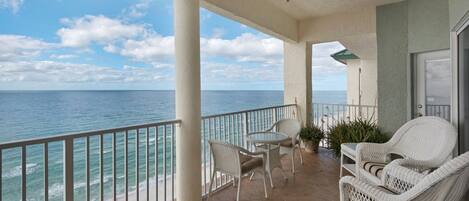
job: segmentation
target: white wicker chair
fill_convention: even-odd
[[[400,194],[396,194],[384,188],[371,185],[355,178],[350,176],[343,177],[340,181],[340,200],[343,201],[461,201],[469,187],[469,152],[466,153],[452,160],[447,162],[442,166],[431,173],[422,177],[415,186]],[[402,169],[401,175],[413,170],[408,169],[406,170]]]
[[[381,185],[381,180],[383,167],[391,161],[392,155],[397,155],[408,160],[408,166],[423,170],[435,168],[440,166],[445,162],[452,157],[453,150],[456,144],[457,136],[457,131],[450,123],[443,119],[436,117],[421,117],[408,122],[398,129],[391,139],[387,142],[382,144],[370,143],[358,143],[356,151],[356,169],[357,177],[370,183],[377,185]]]
[[[295,150],[299,150],[300,160],[301,164],[303,164],[303,159],[301,151],[300,142],[298,138],[299,137],[299,133],[301,130],[301,125],[299,121],[295,119],[285,119],[278,121],[270,128],[266,131],[275,131],[283,133],[288,135],[290,137],[287,141],[280,143],[280,145],[282,149],[282,151],[284,150],[288,152],[291,157],[292,167],[292,173],[295,173],[295,162],[294,160]]]
[[[211,178],[209,188],[209,192],[207,198],[209,200],[212,189],[212,185],[215,178],[216,173],[219,172],[233,176],[234,182],[238,181],[237,190],[237,201],[240,199],[241,181],[242,175],[257,171],[261,172],[263,176],[263,182],[265,194],[265,197],[268,198],[267,188],[266,185],[265,168],[266,154],[263,152],[251,152],[241,147],[226,143],[218,141],[213,140],[209,140],[209,143],[214,162],[214,169]],[[263,156],[261,157],[254,157],[256,156]]]

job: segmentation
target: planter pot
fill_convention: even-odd
[[[319,146],[319,142],[307,141],[303,141],[303,142],[305,146],[305,151],[309,153],[318,153]]]

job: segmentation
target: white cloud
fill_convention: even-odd
[[[121,69],[85,64],[79,64],[48,61],[16,61],[14,62],[0,62],[0,82],[47,82],[70,83],[105,83],[112,82],[153,82],[165,79],[165,76],[160,74],[156,68],[148,68],[125,66]]]
[[[69,59],[78,57],[77,55],[69,54],[53,54],[49,56],[52,59]]]
[[[226,30],[222,28],[216,27],[218,28],[214,28],[212,32],[213,32],[212,34],[212,38],[222,38],[222,37],[226,32]]]
[[[0,8],[4,8],[9,9],[15,14],[19,11],[21,6],[22,6],[23,2],[23,0],[0,0]]]
[[[239,62],[259,62],[268,65],[280,65],[283,59],[283,42],[274,38],[266,38],[247,33],[245,33],[233,39],[209,38],[201,38],[201,52],[202,56],[215,57],[223,57],[233,59]],[[129,39],[123,42],[121,46],[111,45],[106,46],[104,49],[109,52],[116,53],[134,60],[148,62],[157,62],[174,56],[174,36],[162,36],[154,34],[150,34],[152,35],[142,39]]]
[[[282,66],[268,66],[270,67],[262,66],[250,67],[238,64],[206,62],[207,63],[202,63],[202,79],[209,81],[239,82],[246,81],[281,81],[283,78],[283,73]]]
[[[136,61],[141,61],[149,63],[159,62],[163,59],[174,58],[174,36],[161,36],[142,24],[130,24],[118,19],[113,19],[102,15],[96,16],[88,15],[83,17],[75,19],[63,18],[62,22],[66,27],[59,29],[57,33],[61,39],[62,45],[66,47],[85,48],[94,42],[103,45],[104,50],[111,53],[116,53]],[[202,56],[215,57],[225,57],[240,62],[254,62],[263,63],[263,65],[278,65],[282,63],[283,45],[282,41],[274,38],[246,33],[232,39],[225,39],[219,38],[223,35],[224,29],[214,29],[214,37],[210,38],[201,38],[201,50]],[[150,1],[144,1],[134,6],[144,8]]]
[[[120,50],[116,50],[116,47],[113,48],[114,51],[118,51],[122,56],[128,57],[135,60],[147,62],[158,62],[166,58],[174,56],[174,36],[165,36],[167,37],[157,35],[153,35],[142,40],[138,40],[130,39],[124,42],[120,48]],[[109,51],[111,48],[106,49]]]
[[[151,2],[151,0],[141,0],[141,1],[137,3],[132,5],[128,8],[127,8],[122,11],[126,17],[134,18],[138,18],[142,17],[146,15]]]
[[[27,58],[28,59],[38,56],[43,50],[51,48],[55,46],[54,44],[48,43],[41,40],[35,39],[30,37],[18,35],[0,35],[0,61],[5,61],[21,59]]]
[[[113,19],[102,15],[95,16],[91,15],[86,15],[86,16],[74,19],[66,18],[61,19],[61,21],[66,27],[62,28],[57,31],[57,34],[60,38],[63,46],[67,47],[84,48],[94,42],[102,44],[112,43],[118,40],[144,35],[146,30],[144,25],[136,24],[129,24],[117,19]]]
[[[338,74],[346,72],[346,65],[336,61],[330,55],[342,50],[346,48],[338,42],[327,42],[329,43],[314,44],[312,52],[313,52],[312,66],[313,76],[321,77],[333,74]]]
[[[249,33],[245,33],[233,39],[225,39],[215,38],[207,39],[201,38],[201,52],[210,56],[222,56],[236,59],[237,61],[244,62],[258,62],[277,63],[281,62],[281,58],[283,54],[283,41],[273,38],[266,38],[258,36]]]

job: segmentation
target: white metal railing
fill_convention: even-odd
[[[376,123],[377,119],[377,107],[369,105],[361,105],[339,104],[317,103],[313,103],[312,120],[313,124],[321,128],[326,132],[326,136],[324,140],[320,144],[321,147],[329,148],[330,146],[329,139],[327,135],[329,128],[335,125],[340,122],[345,121],[350,121],[359,118],[370,120]]]
[[[88,200],[175,200],[175,132],[181,120],[166,121],[118,128],[77,133],[11,142],[0,144],[0,201],[19,200]],[[208,139],[217,139],[226,141],[245,147],[250,147],[244,137],[246,133],[265,130],[278,120],[289,118],[296,118],[296,104],[276,106],[208,116],[202,118],[202,176],[203,196],[208,192],[207,186],[213,162],[208,145]],[[216,178],[213,188],[217,190],[227,185],[232,179],[226,175],[220,173]],[[12,170],[19,170],[19,174],[8,174]]]
[[[278,120],[289,118],[296,118],[297,113],[295,104],[286,105],[262,108],[231,113],[206,116],[202,118],[202,177],[203,195],[208,194],[208,185],[210,180],[210,176],[213,169],[213,161],[208,144],[208,140],[213,139],[229,142],[233,144],[247,148],[252,148],[249,143],[245,140],[245,136],[247,133],[266,130],[272,126]],[[228,185],[232,181],[231,177],[217,172],[212,190],[218,190]]]
[[[153,123],[117,128],[33,139],[0,144],[0,200],[46,200],[115,200],[119,199],[126,200],[131,196],[147,200],[169,200],[173,200],[174,196],[175,151],[174,147],[176,126],[180,123],[179,119],[161,122]],[[58,186],[64,186],[53,192],[63,192],[63,195],[50,195],[51,191],[50,187],[56,188]],[[20,169],[20,174],[11,174],[5,175],[5,172]],[[150,190],[150,183],[154,181],[155,193]],[[38,165],[31,167],[28,162],[34,162]],[[14,165],[20,163],[19,169]],[[36,171],[31,171],[34,167]]]
[[[435,116],[440,117],[449,121],[451,120],[451,114],[450,116],[451,110],[451,109],[450,105],[437,105],[427,104],[426,106],[425,104],[426,115],[429,116]]]

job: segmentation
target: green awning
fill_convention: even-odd
[[[335,59],[335,60],[344,64],[347,64],[347,60],[354,59],[358,59],[360,58],[347,49],[345,49],[331,55],[331,57]]]

